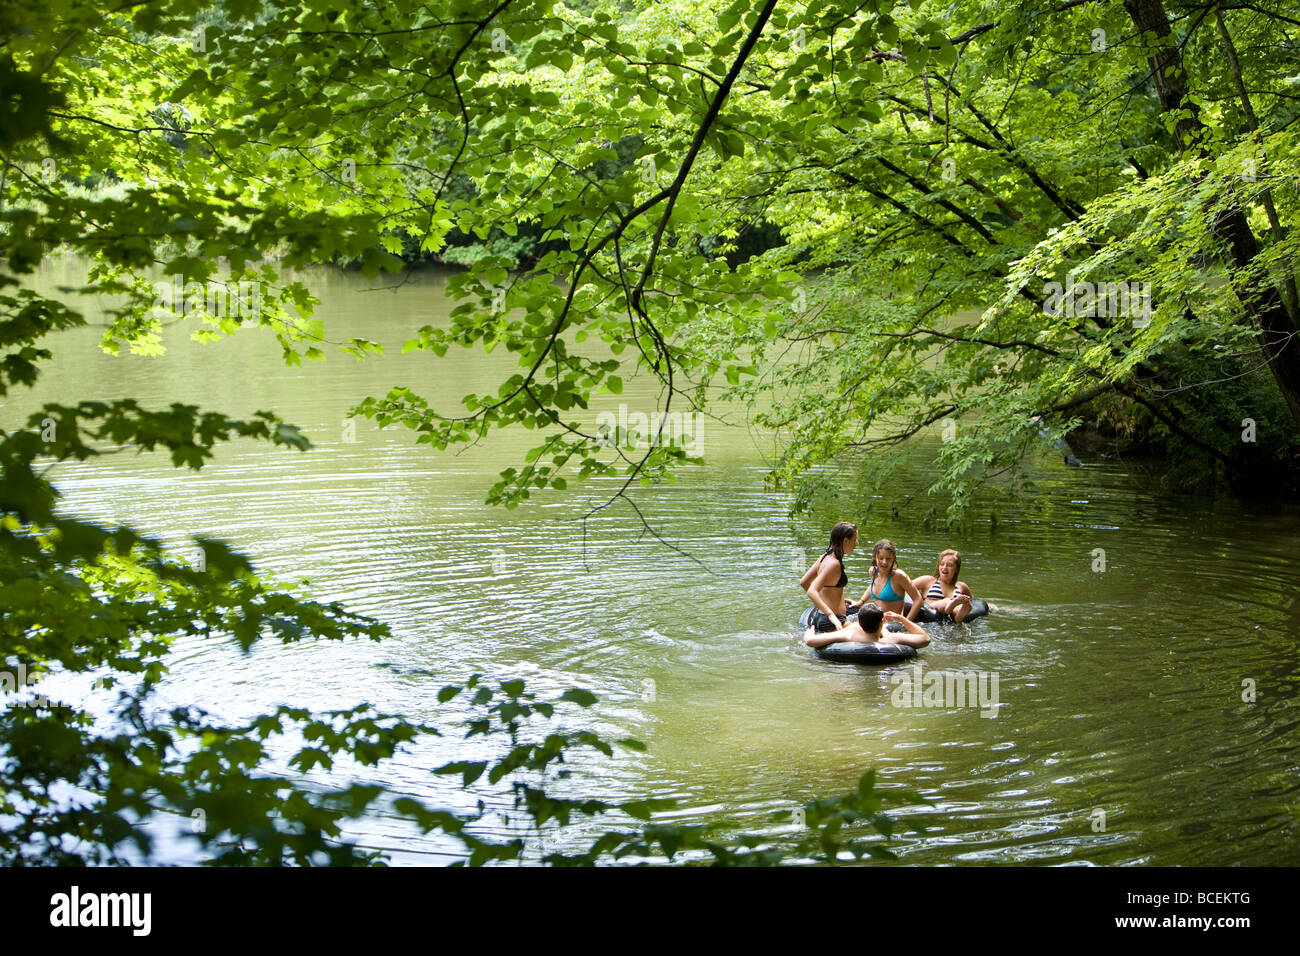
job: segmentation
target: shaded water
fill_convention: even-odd
[[[417,327],[448,320],[440,273],[420,273],[397,292],[367,291],[376,281],[324,270],[307,276],[331,341],[361,335],[384,343],[388,353],[361,362],[344,355],[287,369],[271,336],[254,329],[212,346],[188,342],[186,325],[168,328],[164,359],[100,355],[95,328],[61,334],[35,395],[13,395],[0,410],[2,427],[17,428],[39,402],[132,396],[147,408],[182,400],[237,417],[268,408],[301,427],[317,446],[307,454],[237,441],[200,473],[173,469],[164,456],[123,453],[53,471],[68,512],[136,525],[182,544],[187,534],[222,537],[251,556],[260,570],[312,581],[312,595],[386,621],[395,635],[385,642],[263,644],[248,656],[215,641],[179,641],[159,704],[196,703],[233,720],[285,703],[331,710],[361,703],[447,728],[448,736],[363,774],[400,793],[454,808],[509,799],[484,787],[469,795],[429,771],[447,760],[485,758],[483,738],[463,742],[464,703],[436,704],[436,689],[479,671],[495,679],[522,676],[539,693],[586,686],[601,698],[592,711],[569,717],[567,725],[644,740],[647,752],[578,761],[574,791],[605,798],[677,797],[680,807],[664,819],[712,823],[782,839],[803,801],[853,788],[862,771],[875,767],[883,789],[919,791],[934,804],[899,812],[925,830],[892,843],[905,863],[1293,864],[1300,831],[1296,634],[1300,634],[1300,506],[1151,497],[1142,479],[1104,461],[1076,470],[1045,462],[1034,500],[959,535],[923,530],[908,496],[928,471],[935,445],[917,444],[892,488],[851,514],[826,509],[791,519],[789,494],[763,488],[768,436],[745,427],[739,412],[700,421],[693,435],[709,464],[634,496],[656,532],[705,566],[658,543],[626,504],[577,520],[618,486],[609,480],[571,486],[511,512],[482,502],[499,470],[518,463],[536,435],[501,431],[481,446],[435,454],[404,429],[343,420],[353,403],[404,384],[443,410],[508,375],[513,356],[400,354]],[[796,583],[837,519],[858,522],[864,547],[847,561],[853,598],[865,589],[870,539],[890,536],[911,575],[928,574],[943,547],[964,551],[962,578],[999,610],[974,626],[939,629],[919,660],[925,672],[983,671],[998,674],[996,718],[976,707],[904,707],[895,692],[900,669],[825,665],[800,645],[793,624],[806,602]],[[435,837],[420,837],[381,812],[357,830],[364,845],[393,852],[395,862],[445,862],[452,847]],[[586,413],[653,410],[656,391],[642,376]],[[76,282],[79,262],[48,266],[42,285]]]

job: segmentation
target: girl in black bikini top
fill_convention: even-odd
[[[857,529],[852,523],[840,522],[832,530],[830,544],[825,553],[819,557],[803,576],[800,583],[822,618],[821,625],[837,627],[846,612],[843,590],[847,583],[847,573],[844,567],[844,557],[856,547]],[[839,563],[840,573],[837,583],[833,584],[823,578],[823,561],[832,554]]]
[[[837,554],[835,558],[840,562],[841,572],[840,578],[834,587],[842,589],[847,585],[848,577],[844,567],[842,554]],[[835,553],[834,547],[828,549],[818,561],[817,566],[827,556]]]

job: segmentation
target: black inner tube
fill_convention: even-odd
[[[952,623],[953,619],[948,615],[939,613],[927,605],[923,605],[916,619],[918,623]],[[983,598],[977,598],[972,600],[971,610],[964,620],[968,622],[987,615],[991,611],[988,604]],[[903,607],[905,616],[910,610],[911,603],[908,599]]]
[[[870,664],[881,664],[907,660],[915,657],[917,653],[915,648],[907,644],[857,642],[843,641],[815,649],[815,654],[818,659],[835,663]]]
[[[885,664],[912,659],[917,656],[916,648],[906,644],[871,642],[841,641],[814,649],[814,654],[818,659],[834,663],[867,664]],[[917,617],[919,623],[952,623],[952,617],[938,613],[928,606],[923,606]],[[973,599],[971,611],[964,620],[969,621],[988,615],[990,609],[985,599]],[[799,624],[801,628],[809,628],[815,608],[809,607],[800,617]],[[911,602],[906,600],[904,608],[905,614],[911,609]],[[856,619],[857,611],[847,615],[850,621]],[[900,625],[894,624],[890,629],[899,629]]]
[[[937,623],[952,623],[953,619],[947,615],[941,615],[926,604],[917,615],[917,622],[922,624]],[[977,598],[972,600],[972,609],[964,621],[969,622],[988,615],[991,611],[988,602],[981,598]],[[806,629],[811,623],[811,618],[817,608],[810,606],[804,611],[799,620],[799,628]],[[911,605],[910,600],[906,600],[904,606],[904,615],[910,611]],[[854,621],[858,615],[856,610],[848,614],[848,621]]]

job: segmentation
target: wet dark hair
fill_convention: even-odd
[[[854,524],[847,522],[839,522],[833,527],[830,538],[830,544],[824,555],[833,553],[842,564],[844,556],[843,551],[843,542],[857,537],[857,529]]]
[[[881,608],[874,604],[867,604],[859,611],[858,622],[865,633],[869,636],[879,630],[882,625],[884,613]]]

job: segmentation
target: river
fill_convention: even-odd
[[[132,397],[148,408],[181,401],[240,417],[265,408],[302,427],[316,447],[304,453],[245,440],[226,445],[202,472],[174,469],[164,454],[119,454],[58,465],[51,474],[68,513],[145,528],[181,546],[189,534],[221,537],[250,556],[260,571],[311,582],[311,594],[387,622],[391,640],[260,645],[246,656],[231,644],[192,638],[176,643],[158,705],[197,704],[234,721],[286,703],[331,710],[361,703],[445,728],[447,736],[359,774],[438,806],[468,807],[479,797],[503,807],[509,798],[482,783],[468,794],[430,768],[452,759],[483,759],[484,738],[460,739],[471,712],[463,697],[439,705],[436,689],[474,673],[525,680],[545,695],[584,686],[600,701],[564,724],[644,740],[647,751],[577,759],[568,790],[609,799],[675,797],[679,807],[662,818],[787,839],[802,802],[850,789],[872,767],[883,791],[916,790],[932,802],[895,814],[920,829],[890,842],[901,864],[1294,864],[1300,839],[1299,634],[1300,508],[1293,502],[1252,503],[1154,494],[1141,466],[1096,460],[1074,469],[1049,456],[1036,471],[1036,493],[993,523],[978,516],[961,532],[926,529],[911,494],[930,472],[938,438],[916,442],[882,496],[844,492],[793,518],[790,493],[763,485],[772,437],[747,425],[739,410],[688,422],[706,465],[682,470],[680,481],[635,489],[635,499],[664,546],[622,502],[580,521],[618,486],[604,479],[538,495],[515,511],[485,506],[484,495],[502,467],[518,465],[536,433],[507,429],[475,447],[434,453],[406,429],[344,418],[354,402],[404,384],[448,410],[467,392],[494,390],[513,355],[400,353],[419,326],[449,321],[444,272],[419,271],[395,292],[357,274],[322,269],[305,275],[333,343],[357,334],[384,344],[386,353],[361,361],[331,349],[327,360],[287,368],[270,333],[252,328],[213,345],[189,341],[190,323],[167,328],[165,357],[107,356],[97,349],[103,312],[86,309],[92,327],[59,334],[36,390],[12,394],[0,411],[4,428],[18,427],[37,403]],[[930,574],[940,549],[963,551],[962,578],[998,609],[970,627],[940,629],[920,657],[921,674],[976,672],[997,678],[997,707],[928,706],[898,689],[918,671],[822,664],[800,645],[793,623],[807,603],[796,583],[838,519],[858,523],[862,546],[847,562],[852,597],[865,589],[872,539],[891,537],[906,572]],[[349,832],[399,865],[450,862],[456,844],[416,833],[382,811]],[[643,373],[585,414],[653,411],[656,389]],[[47,263],[37,285],[76,283],[85,264],[68,258]],[[573,847],[591,827],[553,839]],[[849,485],[854,467],[829,463]]]

